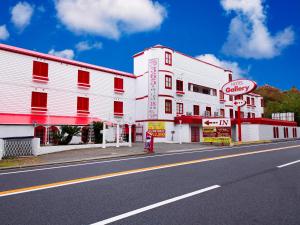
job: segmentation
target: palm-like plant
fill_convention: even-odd
[[[63,125],[61,128],[61,131],[56,131],[53,136],[53,137],[58,144],[61,145],[66,145],[70,143],[73,137],[74,136],[78,135],[80,132],[80,127],[76,126]]]

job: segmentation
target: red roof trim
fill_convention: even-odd
[[[0,124],[13,125],[34,125],[34,123],[37,125],[85,125],[89,124],[94,121],[101,121],[101,119],[95,117],[81,116],[59,116],[40,114],[18,114],[4,113],[0,113]]]
[[[133,74],[116,70],[98,66],[86,63],[76,61],[72,60],[66,59],[61,58],[47,54],[41,53],[34,51],[24,49],[3,44],[0,44],[0,50],[2,50],[15,53],[44,59],[48,60],[67,64],[71,65],[85,68],[99,71],[104,72],[115,74],[126,77],[133,78],[137,78]]]
[[[149,122],[154,121],[169,122],[174,122],[174,120],[161,119],[157,119],[153,120],[154,119],[149,120],[147,119],[145,120],[136,120],[136,122]]]

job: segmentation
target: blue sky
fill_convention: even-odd
[[[57,55],[129,72],[133,71],[133,65],[132,55],[150,46],[157,44],[165,45],[185,53],[223,66],[232,67],[237,76],[242,76],[256,80],[259,85],[268,84],[284,89],[288,89],[292,86],[300,87],[300,47],[299,43],[300,25],[300,2],[296,0],[277,1],[265,0],[213,0],[190,1],[174,0],[170,1],[162,0],[155,1],[149,0],[54,0],[37,1],[31,0],[19,1],[9,0],[0,2],[0,42],[11,45]]]

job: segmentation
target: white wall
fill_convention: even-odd
[[[0,140],[1,138],[16,137],[21,137],[30,136],[34,136],[34,127],[31,125],[25,126],[27,125],[0,125]]]

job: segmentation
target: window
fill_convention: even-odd
[[[289,138],[289,131],[287,127],[282,128],[284,129],[284,138]]]
[[[241,95],[237,95],[236,97],[235,95],[235,100],[243,100],[243,96]]]
[[[224,109],[220,109],[220,115],[221,117],[225,117],[225,110]]]
[[[251,118],[251,113],[249,112],[248,111],[247,118]]]
[[[165,113],[168,114],[172,114],[172,100],[167,100],[166,98],[165,103]]]
[[[230,73],[229,72],[228,79],[230,83],[233,79],[232,78],[232,74]]]
[[[194,105],[193,108],[193,114],[196,115],[200,115],[200,106],[198,105]]]
[[[234,114],[233,109],[230,109],[230,118],[234,118]]]
[[[210,117],[211,115],[211,107],[206,107],[206,116]]]
[[[277,127],[273,127],[273,137],[275,138],[279,138],[279,128]]]
[[[31,105],[32,110],[43,111],[47,111],[47,93],[36,92],[32,92]]]
[[[45,81],[48,81],[48,64],[43,62],[35,61],[33,61],[33,79]]]
[[[165,75],[165,89],[172,89],[172,77],[169,75]]]
[[[182,92],[183,92],[183,81],[181,80],[176,80],[176,90]]]
[[[250,105],[250,97],[247,97],[247,105]]]
[[[217,96],[217,90],[216,89],[212,89],[212,94],[213,96]]]
[[[176,106],[176,113],[179,114],[183,114],[183,103],[177,103]]]
[[[293,138],[297,138],[297,128],[293,128]]]
[[[77,112],[79,113],[83,113],[88,114],[89,112],[89,98],[83,97],[77,97]]]
[[[241,112],[241,118],[244,118],[245,116],[244,112],[242,110]]]
[[[114,115],[117,116],[123,116],[123,102],[121,101],[114,101]]]
[[[255,99],[253,98],[251,98],[251,105],[254,106],[255,104]]]
[[[261,107],[264,107],[264,99],[261,99]]]
[[[165,52],[165,65],[173,66],[172,65],[172,54],[169,52]]]
[[[255,113],[252,113],[252,118],[255,118]]]
[[[119,92],[124,92],[124,90],[123,79],[121,78],[115,77],[114,80],[114,91]]]
[[[224,93],[221,89],[219,92],[219,97],[221,101],[224,100]]]
[[[233,101],[233,96],[229,96],[229,101]]]
[[[90,75],[88,71],[86,71],[78,70],[78,86],[85,87],[90,87]]]

